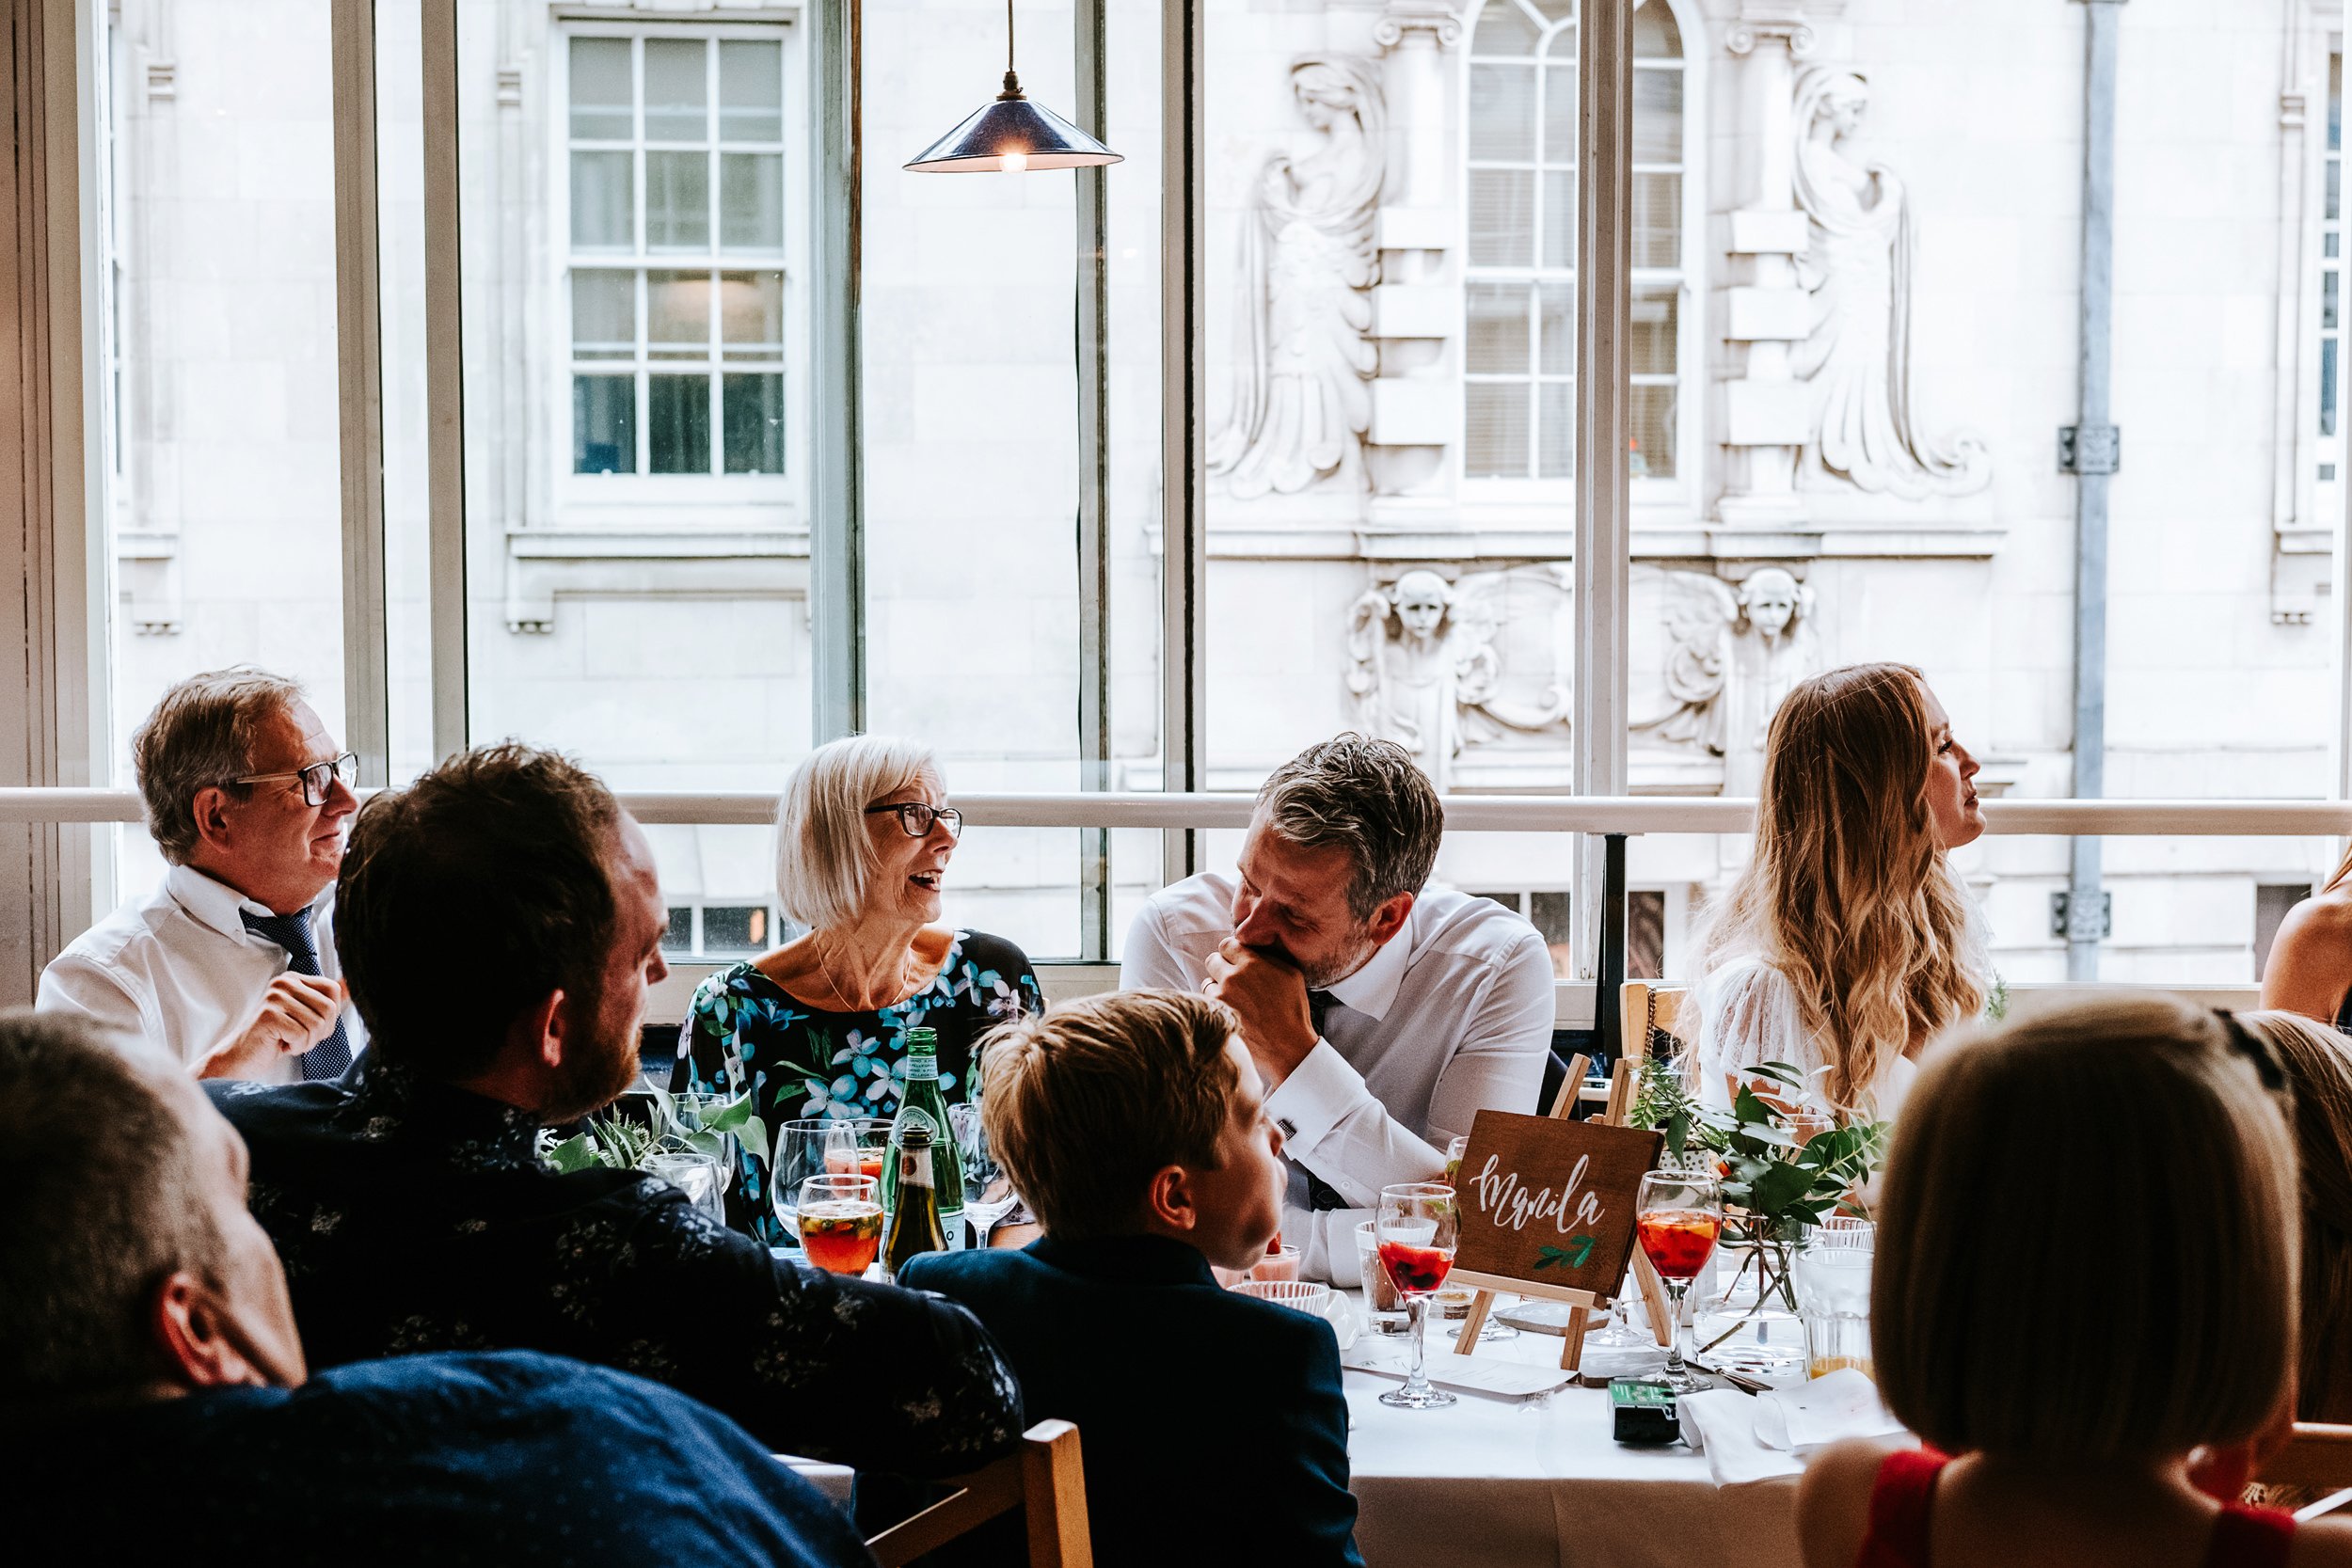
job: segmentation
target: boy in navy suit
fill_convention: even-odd
[[[1083,1000],[1005,1026],[981,1058],[982,1122],[994,1155],[1045,1231],[1023,1251],[932,1253],[909,1261],[900,1283],[954,1297],[978,1316],[1022,1380],[1026,1419],[1068,1418],[1079,1427],[1095,1561],[1125,1568],[1242,1561],[1359,1568],[1346,1450],[1347,1415],[1334,1333],[1322,1319],[1220,1289],[1210,1265],[1243,1271],[1263,1255],[1279,1224],[1281,1134],[1263,1117],[1262,1085],[1232,1010],[1201,995],[1136,990]]]

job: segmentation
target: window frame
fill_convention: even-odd
[[[1632,71],[1674,69],[1682,76],[1678,164],[1631,164],[1630,172],[1675,172],[1680,174],[1677,260],[1675,267],[1634,267],[1629,277],[1634,288],[1670,286],[1676,290],[1676,370],[1671,377],[1641,376],[1644,385],[1669,381],[1677,388],[1674,425],[1677,465],[1672,477],[1629,476],[1636,528],[1689,524],[1701,511],[1706,390],[1704,337],[1707,292],[1703,242],[1707,232],[1705,137],[1692,123],[1707,108],[1708,56],[1691,41],[1708,38],[1706,23],[1684,0],[1634,0],[1666,7],[1682,46],[1673,68],[1632,59]],[[1511,0],[1478,0],[1462,15],[1462,41],[1456,65],[1464,180],[1454,227],[1462,237],[1461,294],[1455,341],[1462,345],[1463,436],[1453,463],[1468,527],[1556,531],[1559,507],[1573,507],[1579,491],[1575,477],[1474,476],[1469,471],[1467,403],[1470,289],[1477,282],[1519,277],[1560,282],[1575,293],[1576,266],[1560,269],[1479,266],[1470,254],[1470,93],[1477,27],[1489,7]],[[1578,0],[1578,20],[1565,28],[1580,33],[1577,59],[1581,63],[1584,8],[1592,0]],[[1581,171],[1586,160],[1581,145],[1573,153]]]
[[[548,362],[533,382],[548,388],[543,422],[552,531],[627,533],[792,531],[803,527],[810,511],[812,346],[808,299],[811,272],[809,109],[803,28],[797,9],[746,21],[712,13],[624,21],[557,16],[550,23],[546,115],[548,215],[544,309]],[[783,93],[783,247],[774,256],[726,250],[715,227],[707,255],[656,252],[646,247],[644,156],[661,146],[643,135],[644,40],[691,38],[705,43],[739,40],[779,43]],[[711,272],[782,272],[782,372],[786,427],[783,474],[659,474],[650,472],[650,378],[661,374],[648,350],[648,273],[705,270]],[[631,191],[632,240],[628,253],[580,252],[571,239],[570,56],[573,39],[628,39],[632,78]],[[575,382],[596,364],[628,365],[637,420],[638,469],[630,473],[583,474],[573,471]],[[626,273],[634,279],[637,353],[628,360],[582,361],[572,353],[572,276],[581,268]],[[723,378],[728,372],[723,344],[714,339],[701,372],[713,382],[711,436],[714,458],[723,463]],[[702,147],[714,158],[728,147],[715,136]],[[765,143],[738,150],[773,152]]]

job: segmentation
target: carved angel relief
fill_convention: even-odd
[[[1753,796],[1760,784],[1765,741],[1772,715],[1793,686],[1821,667],[1812,592],[1783,568],[1766,567],[1755,571],[1736,589],[1711,577],[1687,572],[1659,572],[1665,646],[1661,675],[1662,700],[1650,717],[1634,721],[1632,731],[1669,745],[1682,746],[1724,758],[1725,796]]]
[[[1357,600],[1350,612],[1348,686],[1364,731],[1406,746],[1442,793],[1452,786],[1465,747],[1500,738],[1510,732],[1565,731],[1569,704],[1568,673],[1550,627],[1534,627],[1541,668],[1511,680],[1500,642],[1510,626],[1515,572],[1477,573],[1454,585],[1435,571],[1420,567],[1403,573],[1391,587],[1370,589]],[[1512,696],[1511,687],[1539,684],[1543,695],[1533,703]],[[1565,607],[1565,594],[1554,583],[1550,595]]]
[[[1813,484],[1847,483],[1863,491],[1911,499],[1970,494],[1990,482],[1989,455],[1982,436],[1969,432],[1932,436],[1918,416],[1910,333],[1914,307],[1916,224],[1909,195],[1895,168],[1850,150],[1868,104],[1869,89],[1862,76],[1840,69],[1818,66],[1805,71],[1795,87],[1793,194],[1808,219],[1809,249],[1798,259],[1799,277],[1812,302],[1812,332],[1795,350],[1794,369],[1814,389],[1813,435],[1805,449],[1803,478]]]
[[[1375,225],[1385,168],[1386,113],[1377,62],[1342,55],[1310,55],[1292,66],[1292,87],[1301,115],[1323,137],[1315,150],[1300,158],[1276,153],[1261,168],[1254,210],[1243,225],[1242,282],[1232,392],[1226,421],[1208,440],[1208,469],[1237,500],[1329,487],[1352,494],[1367,489],[1361,445],[1370,423],[1370,381],[1376,368],[1369,290],[1377,279]]]

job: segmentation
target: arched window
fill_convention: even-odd
[[[1575,0],[1486,0],[1470,43],[1468,248],[1465,356],[1466,475],[1472,479],[1567,480],[1573,475],[1577,110]],[[1683,60],[1679,30],[1665,0],[1641,0],[1634,13],[1631,472],[1636,479],[1671,479],[1677,474],[1684,192]]]

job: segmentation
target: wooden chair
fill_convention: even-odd
[[[1687,987],[1656,986],[1643,981],[1628,981],[1621,986],[1621,1054],[1624,1059],[1637,1063],[1649,1056],[1664,1036],[1688,1043],[1677,1025],[1690,993]]]
[[[1019,1449],[949,1484],[956,1488],[946,1497],[866,1543],[882,1568],[898,1568],[1015,1509],[1025,1509],[1030,1568],[1093,1568],[1078,1428],[1067,1421],[1049,1418],[1024,1433]]]
[[[2352,1501],[2352,1425],[2296,1422],[2290,1440],[2264,1465],[2257,1480],[2267,1485],[2311,1489],[2328,1494],[2296,1512],[2297,1518],[2307,1518],[2336,1511]]]

